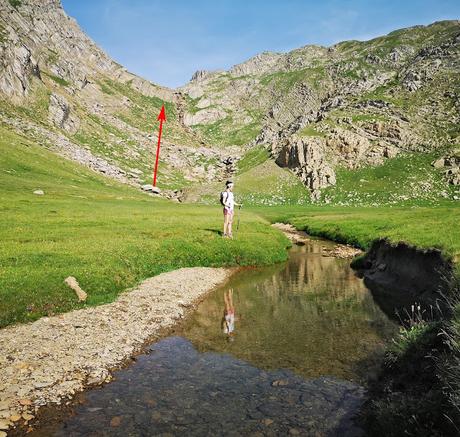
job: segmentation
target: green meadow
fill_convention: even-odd
[[[153,198],[134,189],[103,177],[81,166],[59,157],[25,138],[0,128],[0,300],[0,326],[34,320],[40,317],[90,305],[95,305],[113,301],[120,292],[134,286],[145,278],[167,271],[189,266],[240,266],[270,264],[286,260],[288,240],[268,224],[279,221],[287,222],[312,234],[351,244],[366,249],[375,239],[385,237],[395,242],[402,241],[421,247],[438,247],[449,257],[458,258],[460,251],[460,208],[456,202],[445,202],[435,207],[414,206],[346,207],[342,206],[282,205],[267,207],[251,206],[240,211],[241,226],[236,239],[232,241],[222,239],[220,235],[222,218],[217,196],[214,205],[180,204]],[[251,181],[260,181],[252,175],[266,161],[266,156],[248,156],[248,168],[240,177],[245,201],[251,194],[248,190]],[[63,282],[67,276],[75,276],[89,296],[86,303],[78,303],[75,295]],[[45,191],[43,196],[32,194],[37,188]],[[270,183],[262,183],[262,188],[269,189]]]
[[[105,178],[74,163],[58,157],[24,138],[0,128],[0,305],[0,326],[34,320],[42,316],[113,301],[120,292],[135,285],[145,278],[178,268],[190,266],[228,266],[270,264],[285,260],[288,241],[283,235],[271,228],[265,220],[248,211],[242,211],[242,225],[235,241],[223,240],[219,234],[222,220],[220,205],[208,206],[175,203],[153,198],[136,190]],[[78,303],[75,295],[63,282],[67,276],[75,276],[88,295],[87,303]],[[45,193],[42,197],[32,193],[39,188]]]

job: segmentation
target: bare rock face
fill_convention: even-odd
[[[450,154],[436,160],[431,164],[437,169],[442,170],[446,178],[449,183],[455,186],[460,186],[460,149],[454,151]]]
[[[49,110],[49,119],[54,125],[67,131],[71,133],[77,132],[80,124],[79,119],[75,116],[71,115],[71,109],[69,104],[65,98],[59,95],[53,93],[50,97]]]
[[[221,119],[225,118],[227,114],[224,110],[216,108],[212,108],[208,109],[203,109],[194,114],[188,113],[184,115],[184,122],[186,126],[191,126],[199,124],[207,123],[211,123]]]
[[[40,78],[40,70],[38,65],[32,56],[31,52],[24,44],[6,48],[0,48],[0,91],[10,97],[24,97],[28,92],[30,82],[33,76]]]
[[[329,165],[325,158],[324,143],[320,138],[301,138],[296,136],[292,136],[289,141],[280,150],[276,159],[276,163],[282,167],[287,167],[293,170],[310,190],[314,199],[318,197],[320,189],[331,185],[335,185],[336,181],[335,173],[331,165]]]
[[[209,76],[210,72],[209,72],[206,70],[197,70],[192,76],[191,81],[199,81]]]
[[[243,63],[234,66],[229,72],[235,75],[243,75],[256,73],[259,74],[272,70],[276,66],[277,62],[283,58],[283,55],[279,53],[265,52],[258,54],[247,61]]]

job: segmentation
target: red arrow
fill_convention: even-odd
[[[153,184],[154,188],[156,186],[157,172],[159,160],[160,147],[161,141],[163,122],[166,121],[165,109],[164,104],[161,109],[160,113],[157,119],[160,123],[157,148],[156,157],[153,180]]]

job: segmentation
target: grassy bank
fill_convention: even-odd
[[[26,139],[0,128],[0,266],[0,326],[37,319],[42,316],[66,311],[86,305],[94,305],[112,301],[122,290],[135,285],[144,278],[185,266],[208,266],[269,264],[285,260],[287,241],[282,234],[270,228],[264,220],[252,213],[243,211],[242,225],[236,241],[223,240],[219,235],[222,220],[220,207],[175,204],[152,198],[131,188],[99,176],[83,167],[55,156]],[[89,296],[86,304],[79,304],[73,292],[64,285],[64,279],[70,275],[75,276]],[[46,192],[43,196],[32,194],[37,188]]]
[[[388,206],[374,207],[301,206],[277,207],[268,209],[258,208],[251,209],[272,222],[289,222],[299,229],[304,230],[313,235],[322,236],[335,241],[351,244],[364,249],[368,249],[373,241],[380,238],[387,238],[394,242],[403,241],[421,248],[429,248],[433,247],[441,249],[446,256],[452,257],[458,260],[460,255],[460,202],[445,202],[439,206],[433,207],[392,207]]]

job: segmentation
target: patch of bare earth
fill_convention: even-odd
[[[0,436],[5,435],[8,428],[31,421],[40,406],[53,403],[60,404],[89,385],[98,384],[111,380],[110,372],[139,350],[147,340],[162,330],[173,326],[177,320],[183,318],[187,309],[196,303],[207,293],[225,281],[232,273],[233,269],[213,268],[185,268],[155,276],[141,283],[136,289],[124,293],[113,303],[74,311],[56,316],[43,318],[33,323],[13,326],[0,330]]]

